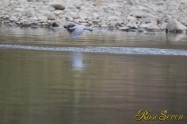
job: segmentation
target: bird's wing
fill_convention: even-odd
[[[77,28],[76,26],[74,30],[71,34],[71,38],[73,39],[76,38],[81,35],[84,31],[84,28],[77,26]]]
[[[67,29],[71,34],[75,29],[75,27],[71,27]]]

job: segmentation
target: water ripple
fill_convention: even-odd
[[[94,47],[90,46],[82,47],[50,47],[40,46],[22,45],[18,45],[6,44],[2,44],[1,43],[0,48],[9,49],[18,49],[29,50],[46,51],[54,51],[75,52],[80,52],[95,53],[99,53],[116,54],[120,54],[141,55],[174,55],[187,56],[187,50],[183,50],[169,49],[149,48],[145,48],[127,47]]]

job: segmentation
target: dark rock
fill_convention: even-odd
[[[66,7],[61,4],[57,3],[55,4],[51,4],[52,7],[56,10],[64,10],[65,8]]]
[[[59,25],[55,22],[53,22],[52,25],[52,27],[59,27]]]

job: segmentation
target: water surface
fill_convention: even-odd
[[[140,109],[150,109],[154,113],[159,114],[163,109],[167,109],[170,114],[182,114],[186,117],[187,113],[186,104],[187,106],[187,57],[183,56],[159,55],[138,55],[98,53],[54,51],[49,50],[45,51],[41,50],[37,51],[30,49],[14,49],[0,48],[0,123],[3,124],[133,124],[140,124],[149,123],[160,124],[160,121],[148,122],[143,121],[137,122],[134,117]],[[112,32],[102,32],[86,33],[80,38],[76,40],[70,40],[68,33],[64,31],[56,32],[40,29],[0,28],[0,45],[4,44],[17,45],[22,45],[26,46],[31,45],[43,47],[85,47],[90,46],[94,47],[98,46],[117,47],[148,48],[182,50],[186,50],[186,45],[187,39],[185,35],[181,36],[167,36],[163,33],[153,34],[143,34]],[[186,118],[182,121],[169,121],[163,122],[168,124],[187,123]]]

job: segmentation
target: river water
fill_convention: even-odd
[[[187,108],[186,110],[187,101],[187,38],[186,34],[175,35],[173,34],[158,33],[154,34],[112,32],[96,31],[91,33],[85,32],[79,39],[69,39],[69,35],[65,30],[59,31],[55,31],[44,29],[25,29],[1,27],[0,30],[0,124],[137,124],[149,123],[158,124],[163,123],[158,120],[152,121],[136,121],[135,115],[142,109],[150,110],[150,115],[160,115],[161,111],[167,110],[169,115],[184,115],[184,119],[177,121],[168,120],[163,122],[169,124],[182,124],[187,123]]]

